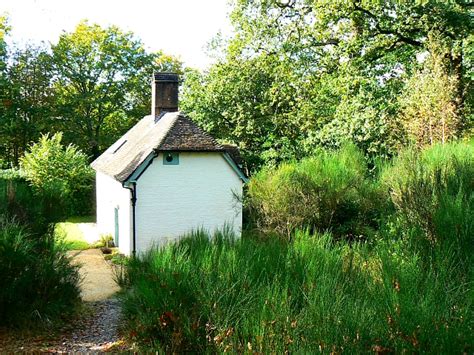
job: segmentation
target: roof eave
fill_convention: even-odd
[[[132,183],[136,183],[141,176],[152,163],[157,154],[154,150],[153,152],[148,155],[142,163],[138,165],[138,166],[127,178],[122,181],[122,186],[127,187]]]
[[[229,164],[234,171],[244,183],[247,183],[249,180],[235,162],[232,158],[229,153],[225,152],[222,153],[222,154],[227,163]]]

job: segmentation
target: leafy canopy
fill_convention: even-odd
[[[66,140],[74,143],[94,157],[105,149],[139,119],[149,112],[150,93],[149,84],[153,70],[179,70],[181,66],[179,59],[160,53],[146,53],[143,43],[129,32],[124,32],[114,25],[106,28],[83,21],[76,28],[73,32],[61,34],[57,44],[52,46],[52,56],[55,76],[54,85],[57,96],[60,125],[59,129],[64,131]]]
[[[398,98],[409,96],[413,89],[409,84],[409,78],[425,64],[416,58],[433,56],[430,38],[435,38],[444,60],[443,75],[454,78],[447,95],[464,122],[469,121],[468,116],[472,106],[469,73],[472,66],[472,40],[473,26],[469,4],[460,1],[454,2],[425,1],[421,2],[296,0],[279,1],[257,0],[235,0],[231,16],[235,34],[229,39],[218,38],[214,43],[219,61],[203,74],[192,73],[186,77],[182,107],[200,124],[218,138],[239,144],[247,160],[248,170],[254,170],[264,163],[275,163],[282,160],[309,155],[319,146],[338,147],[345,141],[353,141],[369,158],[394,155],[407,139],[401,120],[404,101]]]

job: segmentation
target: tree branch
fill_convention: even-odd
[[[397,37],[399,41],[404,42],[404,43],[418,47],[420,47],[424,44],[422,42],[406,36],[399,32],[395,30],[387,29],[382,28],[380,24],[377,16],[368,10],[360,6],[355,2],[353,2],[354,10],[358,11],[363,13],[369,17],[375,22],[375,26],[377,30],[380,34],[384,34],[393,35]]]

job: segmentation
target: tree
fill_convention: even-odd
[[[437,1],[411,2],[394,2],[303,0],[272,1],[260,0],[240,0],[235,2],[231,16],[235,34],[219,48],[218,62],[204,75],[189,75],[185,83],[183,106],[194,120],[223,140],[228,139],[239,144],[247,156],[256,157],[251,164],[255,167],[264,162],[269,163],[288,158],[298,158],[313,151],[320,145],[337,146],[343,141],[353,141],[369,156],[381,154],[391,156],[404,141],[403,131],[393,129],[400,126],[399,101],[395,99],[402,93],[407,78],[421,66],[416,57],[431,51],[427,38],[434,35],[442,43],[448,74],[462,79],[456,81],[456,109],[462,113],[470,105],[468,71],[472,61],[468,44],[473,25],[471,20],[469,7],[460,1],[443,3]]]
[[[407,83],[401,100],[403,123],[410,140],[416,144],[421,146],[426,145],[432,145],[439,142],[444,143],[459,136],[461,131],[461,123],[459,119],[459,112],[456,107],[456,90],[458,86],[457,78],[454,74],[448,75],[443,58],[434,48],[426,61],[424,68],[416,72],[407,79]]]
[[[65,147],[62,144],[62,133],[56,133],[50,137],[49,134],[43,135],[37,143],[33,144],[21,159],[21,167],[32,185],[41,190],[67,195],[73,191],[84,187],[84,184],[89,184],[89,180],[93,175],[93,171],[89,166],[87,156],[71,144]]]
[[[5,37],[9,30],[9,28],[6,16],[0,15],[0,120],[2,120],[5,115],[6,108],[7,108],[9,103],[7,97],[6,92],[8,85],[6,73],[7,63],[7,49],[5,41]],[[0,155],[0,166],[1,168],[4,162]],[[0,154],[3,153],[0,150]]]
[[[300,138],[299,122],[288,114],[293,103],[291,95],[287,92],[292,88],[282,86],[279,77],[285,75],[271,58],[262,56],[247,60],[237,60],[219,64],[214,66],[207,75],[203,76],[196,72],[187,72],[181,103],[181,108],[189,114],[199,124],[217,138],[232,143],[237,143],[240,147],[247,163],[248,171],[258,166],[264,161],[279,161],[285,153],[287,158],[294,155],[295,142]],[[280,155],[279,159],[273,156],[277,149]]]
[[[47,132],[50,126],[54,108],[54,93],[51,85],[52,73],[51,60],[46,48],[29,45],[22,49],[14,48],[9,59],[9,63],[6,73],[9,85],[4,92],[6,103],[3,114],[0,118],[0,127],[1,147],[4,157],[14,165],[18,165],[18,161],[30,143],[37,140],[42,132]]]
[[[55,70],[54,86],[57,93],[59,129],[63,130],[66,141],[75,143],[93,157],[97,156],[141,117],[149,113],[151,97],[149,87],[153,70],[164,66],[165,60],[159,61],[163,53],[151,54],[146,52],[141,41],[135,38],[132,33],[126,33],[114,26],[103,28],[98,25],[91,25],[85,20],[76,27],[75,32],[62,34],[57,44],[52,46],[53,58]]]
[[[7,48],[5,40],[5,38],[8,33],[10,29],[7,17],[4,15],[0,15],[0,75],[4,75],[5,74],[6,66]],[[0,88],[4,89],[4,86],[1,86]],[[4,81],[0,83],[4,85]],[[3,81],[6,78],[2,77]]]

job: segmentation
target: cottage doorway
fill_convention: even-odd
[[[118,207],[115,207],[114,212],[114,218],[115,224],[114,222],[115,227],[114,240],[114,246],[117,247],[119,246],[119,213]]]

